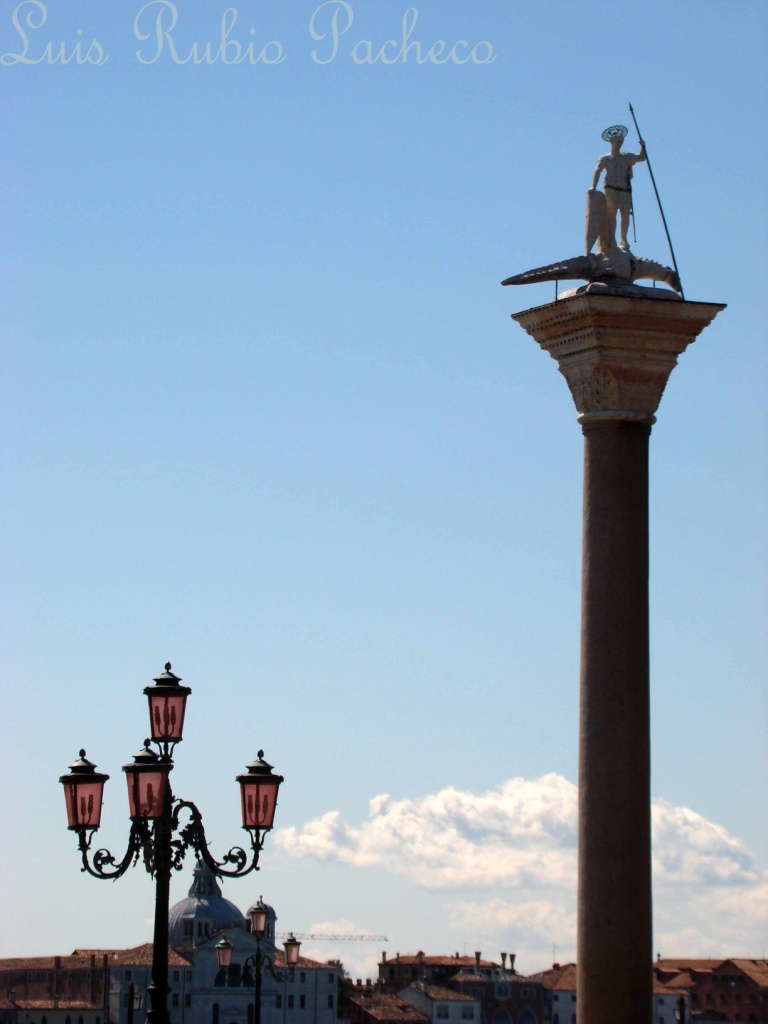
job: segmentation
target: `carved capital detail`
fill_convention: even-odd
[[[568,384],[581,422],[597,419],[627,419],[652,424],[668,379],[678,357],[725,306],[717,303],[659,302],[653,299],[587,293],[569,297],[513,315],[514,319],[555,359]]]

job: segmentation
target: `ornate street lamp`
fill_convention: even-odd
[[[129,764],[123,766],[127,782],[131,823],[127,851],[119,864],[108,849],[99,849],[89,856],[93,835],[100,826],[104,784],[110,776],[97,772],[94,764],[85,758],[85,749],[60,779],[64,789],[69,830],[77,832],[83,870],[100,879],[117,879],[142,858],[147,871],[154,877],[156,887],[152,977],[148,990],[150,1005],[147,1014],[148,1024],[170,1024],[167,1005],[168,988],[168,914],[171,871],[181,869],[186,852],[191,848],[217,877],[240,877],[256,869],[267,832],[273,827],[278,790],[284,778],[273,773],[272,766],[263,760],[263,751],[237,780],[241,786],[242,826],[249,834],[251,854],[240,847],[232,847],[219,863],[209,851],[200,812],[194,803],[173,797],[169,777],[174,765],[172,755],[176,744],[182,741],[186,701],[191,692],[172,671],[168,662],[163,673],[143,691],[148,696],[151,736]],[[152,742],[158,747],[158,754],[149,747]]]
[[[250,908],[251,932],[256,937],[257,945],[256,953],[246,958],[242,967],[253,969],[255,1002],[254,1013],[254,1024],[261,1024],[261,994],[263,970],[267,970],[275,981],[292,981],[295,967],[299,960],[300,941],[291,933],[284,943],[285,958],[288,969],[287,974],[277,970],[269,953],[261,953],[261,941],[266,929],[267,915],[268,910],[261,897],[256,905]],[[224,936],[216,945],[217,962],[221,969],[228,970],[232,962],[233,947]]]

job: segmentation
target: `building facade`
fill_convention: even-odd
[[[169,1011],[171,1024],[253,1024],[255,1016],[255,979],[252,959],[258,951],[268,957],[276,978],[268,969],[263,971],[261,998],[262,1024],[336,1024],[338,1016],[338,974],[336,968],[301,956],[294,971],[286,970],[284,951],[275,949],[277,913],[269,906],[266,931],[260,941],[250,931],[250,919],[223,896],[215,876],[201,863],[197,864],[188,896],[173,906],[169,914]],[[141,1024],[146,1016],[148,987],[151,979],[152,944],[126,950],[75,950],[74,955],[0,960],[0,1024]],[[215,946],[224,937],[233,947],[232,966],[225,970],[219,968]]]
[[[768,960],[739,958],[717,959],[659,958],[654,964],[654,974],[657,981],[671,988],[690,992],[691,1021],[728,1021],[749,1024],[768,1024]]]

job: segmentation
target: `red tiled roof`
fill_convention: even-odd
[[[746,975],[752,980],[762,987],[768,987],[768,960],[762,959],[751,959],[738,958],[730,961]]]
[[[444,955],[432,956],[418,955],[399,955],[384,961],[384,965],[389,966],[399,965],[404,966],[441,966],[458,968],[463,966],[475,968],[477,964],[476,958],[472,956]],[[494,962],[480,959],[480,966],[488,968],[497,966]]]
[[[97,961],[106,954],[110,966],[152,966],[153,943],[146,943],[131,949],[75,950],[75,955],[88,956],[95,953]],[[169,966],[179,966],[186,967],[190,966],[190,962],[168,947],[168,960]]]
[[[490,977],[488,975],[478,974],[473,972],[461,971],[452,976],[449,980],[455,983],[467,983],[493,985],[501,981],[513,984],[518,983],[540,982],[540,975],[528,976],[520,974],[506,974],[502,976]]]
[[[559,965],[548,970],[541,972],[540,978],[543,985],[547,990],[554,991],[576,991],[576,975],[577,971],[576,964],[571,963],[563,965]]]
[[[666,971],[692,969],[699,973],[710,972],[716,968],[723,962],[724,958],[717,959],[681,958],[659,958],[654,962],[654,966]]]
[[[40,957],[28,957],[0,959],[0,970],[38,970],[55,969],[57,957],[52,956],[44,956]],[[84,969],[91,969],[91,957],[77,950],[72,956],[60,956],[60,966],[61,970]],[[96,967],[102,964],[97,960]]]
[[[448,1001],[473,1001],[473,997],[431,983],[427,983],[425,992],[425,986],[423,982],[418,982],[406,987],[417,990],[428,998],[433,1000]]]
[[[350,998],[350,1002],[361,1008],[367,1014],[382,1024],[389,1024],[389,1022],[404,1022],[404,1024],[423,1024],[428,1018],[409,1004],[392,995],[377,993],[368,997],[362,996],[355,996]]]
[[[43,1000],[31,1000],[23,999],[16,1001],[15,1006],[21,1009],[28,1010],[52,1010],[56,1009],[65,1010],[85,1010],[99,1011],[104,1008],[101,1003],[95,1004],[83,1001],[68,1001],[60,999],[55,1002],[51,999]]]
[[[335,969],[326,963],[316,961],[306,957],[299,955],[297,966],[312,969],[324,968],[330,971]],[[286,967],[286,960],[284,950],[280,950],[276,949],[274,959],[276,967]]]

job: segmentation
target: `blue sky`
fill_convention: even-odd
[[[4,3],[0,5],[4,350],[3,665],[7,691],[1,738],[18,786],[5,787],[7,918],[0,955],[65,952],[77,946],[130,946],[150,937],[152,886],[142,870],[108,888],[80,874],[57,780],[82,746],[109,775],[102,841],[117,853],[128,829],[121,768],[146,732],[143,689],[168,658],[193,691],[173,783],[178,794],[199,802],[217,852],[239,840],[236,775],[261,746],[286,780],[259,878],[226,884],[226,895],[243,907],[261,893],[276,906],[282,928],[387,933],[389,951],[516,950],[523,971],[572,956],[582,442],[570,397],[556,367],[508,316],[553,298],[551,285],[502,290],[501,278],[582,251],[584,199],[607,125],[628,122],[631,100],[645,137],[688,299],[729,303],[673,371],[651,440],[651,596],[657,943],[666,955],[766,954],[765,703],[765,204],[766,8],[757,2],[620,4],[609,19],[604,4],[364,0],[327,4],[290,0],[238,3],[229,38],[280,63],[179,63],[191,53],[217,55],[226,3]],[[646,168],[636,170],[637,254],[668,263],[668,250]],[[423,58],[438,39],[466,63],[396,60],[406,17]],[[359,974],[371,973],[378,948],[319,944],[307,953],[341,956]],[[189,868],[175,881],[174,900],[191,884]],[[343,32],[332,60],[332,15]]]

